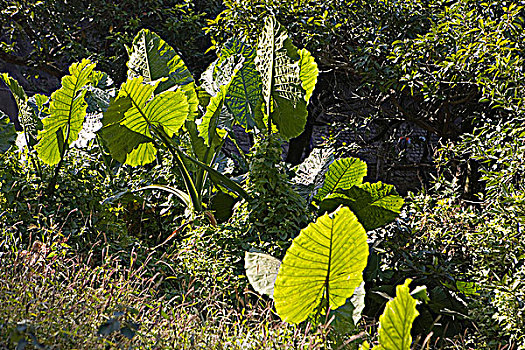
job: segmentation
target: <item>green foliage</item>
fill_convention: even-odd
[[[317,192],[315,198],[318,199],[322,199],[334,193],[340,189],[349,189],[354,185],[358,185],[362,183],[362,180],[367,173],[367,168],[366,163],[356,158],[344,158],[342,159],[338,159],[331,164],[325,176],[325,179],[322,187]]]
[[[221,292],[227,290],[232,298],[237,294],[231,289],[237,279],[233,276],[227,277],[231,272],[232,261],[217,254],[221,245],[226,243],[233,234],[204,229],[195,237],[179,244],[180,252],[168,247],[156,253],[145,247],[136,244],[132,249],[118,251],[112,254],[104,253],[101,263],[94,264],[94,250],[84,257],[60,240],[35,243],[31,249],[17,253],[2,252],[0,299],[0,345],[9,348],[21,347],[46,349],[54,347],[67,348],[144,348],[171,349],[185,348],[200,349],[218,348],[241,349],[273,349],[281,347],[304,349],[321,349],[323,342],[322,334],[313,332],[308,334],[297,333],[296,329],[273,318],[267,305],[246,303],[244,311],[230,306],[233,301],[223,302]],[[105,251],[113,251],[112,245],[104,245]],[[207,288],[196,288],[204,283]]]
[[[37,142],[38,131],[42,129],[42,124],[40,120],[40,113],[37,114],[33,108],[26,93],[16,80],[11,77],[6,73],[1,73],[0,77],[9,88],[15,99],[18,109],[18,119],[23,129],[24,137],[27,146],[32,148]]]
[[[335,317],[331,325],[338,335],[343,335],[350,334],[357,326],[362,317],[362,313],[365,307],[365,299],[366,293],[365,286],[365,282],[362,282],[360,286],[356,288],[351,297],[347,299],[346,303],[342,306],[334,310],[330,310],[329,317]]]
[[[289,30],[296,45],[302,45],[313,53],[323,71],[335,70],[335,82],[330,74],[323,77],[322,85],[341,92],[335,96],[345,96],[346,88],[356,92],[353,98],[340,97],[348,104],[357,109],[366,108],[366,123],[383,130],[386,138],[395,132],[395,125],[400,119],[411,123],[439,137],[456,140],[463,134],[471,131],[474,124],[489,120],[510,119],[515,112],[523,109],[524,83],[523,71],[524,15],[522,4],[517,1],[479,3],[466,0],[452,2],[404,0],[400,1],[364,0],[340,1],[250,1],[228,0],[224,2],[225,10],[210,23],[207,29],[215,45],[220,47],[231,34],[253,43],[263,28],[264,19],[273,14]],[[363,125],[364,116],[349,117],[350,125]],[[338,79],[338,75],[344,75],[346,79]]]
[[[14,145],[17,135],[14,125],[10,121],[9,116],[0,111],[0,152],[4,152],[8,150],[12,146]]]
[[[299,323],[303,321],[317,308],[319,313],[324,299],[332,310],[345,304],[347,298],[351,297],[363,280],[362,273],[367,264],[368,251],[367,234],[355,215],[348,208],[342,207],[333,213],[323,215],[303,230],[294,240],[291,247],[287,251],[276,279],[274,296],[276,309],[282,319],[291,323]]]
[[[213,76],[211,84],[216,84],[219,93],[209,99],[207,108],[198,127],[194,120],[197,114],[198,101],[192,76],[179,56],[175,54],[174,50],[157,35],[147,30],[142,30],[137,34],[128,64],[130,77],[135,76],[122,85],[117,97],[112,100],[104,114],[103,127],[99,133],[105,141],[113,157],[120,162],[129,164],[133,166],[149,164],[155,160],[159,144],[169,150],[185,184],[187,196],[191,199],[191,209],[200,212],[203,208],[203,196],[208,173],[212,174],[214,180],[243,196],[247,195],[240,186],[212,168],[214,161],[222,146],[225,133],[220,127],[219,119],[229,84],[237,69],[232,70],[226,80],[218,84]],[[191,149],[198,159],[194,159],[183,152],[176,137],[183,127],[188,131]],[[189,172],[188,161],[197,168],[193,175]]]
[[[155,93],[158,94],[179,85],[186,94],[189,106],[189,117],[193,119],[197,111],[198,102],[193,78],[180,56],[176,54],[174,49],[163,40],[156,34],[146,29],[141,29],[134,38],[132,48],[129,54],[129,59],[127,63],[128,69],[128,79],[133,78],[142,77],[146,83],[155,82],[159,79],[164,78],[155,89]]]
[[[197,127],[199,132],[199,136],[204,139],[205,146],[211,147],[215,142],[219,142],[226,136],[226,130],[219,128],[221,112],[225,101],[227,91],[229,90],[229,84],[225,85],[221,85],[216,95],[211,97],[208,105],[206,109],[206,113],[203,115],[201,123]]]
[[[419,313],[416,309],[416,300],[410,295],[409,288],[410,280],[407,280],[404,285],[396,286],[396,297],[387,303],[384,313],[380,316],[379,338],[380,348],[391,349],[410,350],[412,342],[412,338],[410,332],[413,322]]]
[[[100,130],[103,138],[110,140],[108,146],[113,156],[119,161],[133,166],[149,164],[154,160],[157,151],[152,138],[154,132],[164,132],[170,139],[182,127],[189,113],[189,105],[185,94],[179,90],[175,91],[166,91],[153,97],[154,90],[158,87],[160,79],[153,85],[144,84],[142,77],[127,80],[122,86],[114,103],[115,108],[107,111],[103,120],[104,128]],[[130,135],[137,135],[137,143],[129,146]],[[127,99],[131,103],[125,103]],[[119,157],[123,154],[124,158]]]
[[[163,35],[170,44],[178,48],[186,59],[193,57],[190,61],[192,69],[202,71],[213,58],[204,53],[209,46],[209,41],[202,31],[207,19],[212,18],[220,12],[221,6],[220,1],[210,0],[187,1],[183,0],[163,0],[155,2],[147,0],[125,0],[116,4],[112,1],[97,0],[86,3],[70,3],[62,0],[13,2],[8,0],[1,0],[0,5],[1,32],[6,34],[0,40],[0,55],[4,61],[32,68],[27,72],[32,75],[46,73],[60,78],[64,73],[64,69],[80,57],[90,57],[92,61],[98,62],[98,68],[107,73],[119,83],[126,81],[126,47],[130,45],[139,29],[148,28]],[[48,88],[39,81],[35,81],[36,91]]]
[[[250,234],[257,238],[257,248],[279,257],[283,257],[285,249],[289,246],[290,239],[296,236],[299,231],[309,220],[309,213],[305,200],[294,191],[289,181],[282,163],[282,153],[281,142],[275,134],[258,140],[250,154],[250,167],[247,176],[246,188],[251,197],[256,200],[243,203],[236,211],[232,220],[247,221],[251,226]]]
[[[255,127],[256,109],[259,105],[261,86],[261,79],[255,65],[256,51],[253,47],[237,39],[233,38],[226,42],[221,51],[220,58],[225,59],[235,55],[240,56],[244,59],[242,67],[234,77],[228,90],[225,103],[237,122],[247,130],[251,130]]]
[[[331,212],[341,205],[349,207],[356,215],[367,231],[373,230],[391,222],[400,214],[404,201],[397,193],[394,186],[379,182],[375,183],[366,183],[358,185],[354,185],[347,189],[342,189],[336,190],[336,192],[325,197],[320,203],[320,210]]]

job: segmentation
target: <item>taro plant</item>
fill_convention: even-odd
[[[47,186],[47,194],[51,195],[55,192],[56,183],[59,173],[68,152],[79,136],[85,125],[88,107],[89,103],[94,110],[101,102],[101,98],[96,97],[97,86],[108,76],[94,70],[96,64],[84,58],[81,62],[71,64],[69,68],[69,75],[63,76],[61,88],[52,93],[50,99],[46,96],[38,94],[29,98],[21,87],[15,80],[4,73],[0,77],[8,86],[13,94],[19,110],[19,117],[23,130],[20,136],[41,178],[42,174],[40,161],[49,166],[54,166],[53,174]]]
[[[393,186],[380,183],[371,184],[362,182],[367,170],[365,163],[355,158],[343,158],[333,162],[317,184],[317,193],[311,196],[320,202],[320,214],[327,211],[322,209],[328,199],[330,205],[338,204],[334,212],[324,214],[299,233],[286,253],[282,262],[270,255],[258,252],[246,252],[245,257],[245,266],[248,278],[254,289],[260,293],[269,295],[274,299],[277,312],[283,320],[293,323],[299,323],[312,316],[317,320],[319,316],[344,306],[350,313],[350,328],[354,327],[362,312],[363,296],[363,271],[366,266],[369,253],[366,231],[388,224],[396,218],[403,204],[403,199],[397,195]],[[338,318],[346,317],[341,311]]]
[[[231,127],[234,122],[240,125],[247,131],[261,134],[261,130],[267,130],[269,136],[276,129],[280,137],[287,139],[297,136],[302,132],[306,119],[306,106],[315,86],[318,72],[316,64],[307,50],[299,50],[293,46],[285,31],[272,16],[267,21],[265,30],[256,49],[236,39],[229,40],[220,51],[218,59],[206,70],[201,79],[202,85],[197,87],[191,74],[182,60],[171,47],[158,36],[148,30],[141,30],[134,40],[128,64],[128,78],[104,115],[103,127],[99,132],[113,157],[120,162],[134,166],[148,164],[156,158],[157,147],[162,146],[169,150],[185,183],[186,191],[166,186],[148,186],[141,189],[163,189],[174,194],[196,211],[203,210],[203,199],[208,177],[222,190],[249,199],[248,195],[239,184],[229,179],[214,168],[221,149],[227,137],[234,139]],[[184,150],[182,146],[189,138],[190,150]]]
[[[113,157],[119,162],[135,166],[148,164],[155,160],[158,147],[162,145],[171,152],[177,169],[181,174],[187,191],[167,186],[148,186],[141,189],[162,189],[174,194],[193,210],[201,212],[204,187],[208,173],[212,173],[214,180],[243,197],[247,196],[244,190],[237,184],[213,168],[213,164],[224,141],[225,133],[220,130],[218,122],[231,79],[237,69],[232,69],[212,96],[201,91],[202,100],[207,103],[198,126],[195,119],[199,116],[199,101],[193,77],[182,60],[169,45],[156,34],[144,29],[138,33],[133,43],[128,64],[128,80],[124,83],[104,114],[103,127],[99,132]],[[183,151],[176,137],[183,129],[190,138],[193,156]],[[188,161],[198,168],[191,174]]]
[[[318,70],[317,65],[309,52],[305,49],[298,50],[292,43],[286,31],[272,15],[266,21],[263,31],[258,41],[257,56],[255,61],[256,67],[261,77],[262,95],[255,116],[259,128],[266,129],[267,133],[271,134],[275,126],[283,139],[289,139],[300,135],[303,131],[306,123],[307,113],[307,105],[317,82]]]

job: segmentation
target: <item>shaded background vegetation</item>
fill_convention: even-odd
[[[407,181],[404,190],[423,190],[409,197],[405,216],[394,225],[376,234],[373,259],[365,279],[369,290],[373,290],[365,311],[370,332],[385,300],[380,293],[392,294],[394,286],[409,277],[429,287],[432,302],[421,316],[421,327],[416,330],[423,338],[433,331],[432,346],[458,348],[497,348],[498,344],[520,345],[525,335],[522,220],[525,214],[523,176],[525,158],[523,116],[525,90],[523,11],[520,1],[496,1],[492,2],[424,0],[382,1],[121,1],[117,2],[15,1],[0,0],[0,71],[9,70],[29,92],[53,92],[70,63],[89,56],[119,84],[126,78],[127,46],[140,28],[151,28],[178,50],[196,78],[214,58],[213,52],[234,34],[254,42],[266,15],[274,13],[300,47],[307,47],[316,59],[322,72],[312,100],[306,132],[290,142],[286,160],[295,165],[321,142],[335,143],[342,155],[357,155],[372,164],[370,177],[391,182]],[[112,203],[103,201],[123,189],[154,182],[171,183],[177,179],[160,162],[144,171],[122,172],[111,185],[97,167],[96,154],[89,163],[78,156],[59,181],[62,190],[54,203],[44,202],[30,170],[23,168],[14,155],[3,154],[1,160],[2,193],[0,200],[4,251],[15,250],[21,245],[30,252],[34,241],[44,241],[55,254],[69,254],[71,249],[87,257],[80,266],[73,259],[51,269],[78,267],[80,273],[93,265],[111,271],[115,260],[120,267],[131,265],[130,249],[145,260],[152,248],[164,242],[178,227],[176,218],[182,211],[175,201],[151,193],[147,198],[129,196]],[[181,270],[165,272],[156,265],[146,273],[178,277],[162,281],[155,289],[174,290],[180,295],[164,294],[176,305],[203,286],[216,285],[218,292],[189,299],[201,302],[218,299],[230,307],[251,309],[243,298],[242,257],[242,227],[226,224],[218,234],[207,231],[175,235],[173,252],[157,253],[159,261],[179,259]],[[292,343],[308,341],[275,321],[262,337],[287,335]],[[218,334],[223,315],[190,313],[197,330],[208,318]],[[130,299],[117,301],[128,306],[146,300],[132,293],[147,287],[130,287]],[[20,322],[19,309],[6,309],[7,323]],[[83,319],[91,333],[101,325],[101,318]],[[119,307],[109,300],[104,311],[109,321]],[[216,251],[230,246],[230,255],[215,257]],[[51,278],[47,291],[59,294]],[[139,310],[142,318],[158,306]],[[6,270],[13,262],[5,260],[0,266]],[[264,319],[270,311],[253,318]],[[12,291],[18,284],[5,287]]]

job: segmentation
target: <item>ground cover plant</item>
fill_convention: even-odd
[[[199,2],[139,2],[129,11],[102,1],[87,6],[78,34],[89,35],[95,11],[110,7],[117,16],[111,35],[88,44],[74,41],[72,18],[60,25],[60,15],[43,27],[48,15],[63,13],[62,2],[11,3],[1,10],[0,56],[13,63],[17,48],[27,42],[33,48],[24,64],[42,69],[62,79],[55,86],[35,94],[25,81],[2,71],[0,78],[17,104],[18,117],[0,115],[0,347],[23,349],[85,348],[176,349],[520,349],[524,347],[523,286],[523,174],[524,167],[522,5],[516,2],[486,3],[399,0],[395,1],[283,1],[225,1],[204,11]],[[339,113],[358,99],[362,114],[348,117],[347,128],[374,130],[400,158],[410,151],[410,136],[396,140],[396,127],[408,122],[426,130],[433,181],[416,193],[401,196],[376,163],[365,163],[367,149],[331,133],[311,139],[317,116]],[[209,34],[213,47],[205,52],[203,32]],[[220,13],[204,27],[204,17]],[[121,16],[133,16],[123,28]],[[349,80],[339,86],[342,71]],[[127,55],[118,54],[125,42]]]

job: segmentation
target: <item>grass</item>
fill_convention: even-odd
[[[213,293],[217,286],[211,286],[204,295],[194,289],[193,284],[169,275],[170,268],[161,269],[157,267],[176,263],[176,259],[166,259],[167,255],[152,251],[140,262],[125,258],[121,255],[107,253],[108,249],[97,250],[102,255],[97,258],[95,251],[85,256],[76,255],[64,242],[50,246],[38,242],[28,251],[1,253],[0,266],[0,347],[11,348],[15,346],[40,349],[224,349],[318,349],[323,347],[327,340],[327,328],[298,327],[285,324],[273,313],[270,302],[256,297],[247,291],[237,291],[238,297],[236,305],[222,301],[222,296]],[[132,251],[129,256],[138,256]]]

